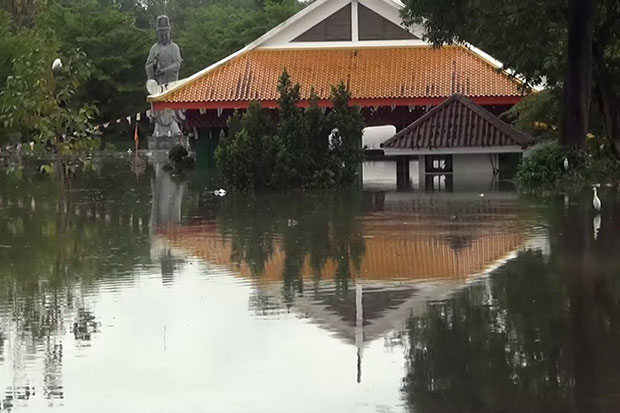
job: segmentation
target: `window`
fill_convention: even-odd
[[[358,5],[359,27],[359,40],[389,40],[412,39],[418,39],[417,37],[398,25],[386,19],[370,9],[360,4]]]
[[[522,157],[522,153],[499,153],[498,156],[499,180],[512,180],[515,174],[519,163]]]
[[[335,41],[348,41],[352,40],[351,25],[351,4],[344,7],[313,27],[306,31],[293,40],[293,42]]]
[[[427,174],[440,173],[452,173],[452,155],[428,155],[424,157],[426,161],[425,166],[425,171]]]
[[[452,192],[453,188],[453,174],[427,174],[425,177],[425,187],[427,191],[441,191]]]

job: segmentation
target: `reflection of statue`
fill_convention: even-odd
[[[151,178],[152,196],[151,213],[149,227],[151,242],[151,259],[160,261],[162,281],[164,285],[168,285],[172,283],[174,279],[174,274],[178,260],[174,257],[170,248],[164,237],[158,234],[161,231],[165,232],[172,227],[178,225],[181,221],[183,197],[187,186],[186,182],[175,180],[172,175],[163,168],[161,160],[154,157],[150,159],[153,163],[154,173]]]
[[[183,198],[186,187],[186,182],[179,182],[173,179],[170,173],[164,170],[161,163],[153,163],[154,175],[151,180],[153,199],[151,209],[151,228],[153,229],[170,227],[181,223],[181,210]]]
[[[157,33],[158,41],[151,48],[145,66],[148,80],[147,87],[150,93],[155,93],[150,89],[149,82],[156,82],[158,86],[164,85],[163,87],[169,83],[177,81],[182,61],[179,48],[171,39],[171,27],[167,16],[163,15],[157,18]],[[165,142],[155,141],[153,145],[149,144],[149,149],[169,149],[183,135],[178,123],[185,119],[182,112],[169,109],[152,111],[152,117],[155,121],[155,129],[153,135],[154,138],[175,138]]]

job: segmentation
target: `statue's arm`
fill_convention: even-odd
[[[150,51],[145,64],[145,69],[147,74],[147,78],[150,79],[154,79],[154,66],[153,68],[155,58],[156,56],[156,49],[155,47],[151,47]]]

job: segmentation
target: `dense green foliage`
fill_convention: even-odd
[[[318,106],[316,97],[312,98],[310,106],[305,109],[299,108],[300,94],[300,85],[293,85],[288,74],[284,71],[279,82],[279,106],[278,121],[274,122],[269,113],[261,108],[259,103],[254,102],[240,119],[238,116],[231,118],[229,136],[223,138],[216,152],[216,161],[227,183],[235,189],[246,191],[258,189],[329,188],[350,184],[354,179],[363,155],[360,144],[364,122],[358,107],[348,107],[350,94],[343,84],[332,88],[333,109],[326,116]]]
[[[591,116],[603,118],[605,130],[604,134],[613,142],[616,153],[620,153],[620,45],[620,2],[613,0],[586,0],[582,2],[563,0],[531,0],[517,1],[470,0],[455,2],[451,0],[405,0],[406,7],[403,14],[407,24],[420,24],[425,28],[427,39],[437,46],[453,43],[470,43],[490,54],[504,63],[504,67],[518,73],[525,82],[525,86],[543,85],[553,90],[555,103],[539,113],[538,122],[548,122],[549,115],[558,119],[563,106],[558,104],[569,95],[562,90],[573,84],[574,78],[569,76],[569,63],[583,64],[583,70],[576,89],[570,90],[584,100],[577,108],[566,108],[565,122],[574,118],[576,113],[584,111]],[[581,59],[569,59],[574,51],[568,47],[570,34],[574,28],[585,31],[585,36],[591,39],[591,47],[585,47],[586,54]],[[591,5],[594,10],[591,21],[579,22],[584,16],[575,15],[581,3]],[[590,128],[575,137],[579,142],[565,142],[581,149],[585,146],[586,132],[595,132]],[[564,128],[564,135],[575,134],[574,130]],[[592,93],[592,107],[596,109],[589,111],[590,101],[590,84]],[[549,94],[540,101],[548,100]]]
[[[581,179],[589,164],[588,159],[583,152],[579,152],[567,147],[562,146],[555,143],[547,143],[533,151],[531,155],[523,159],[519,166],[515,179],[520,186],[527,188],[542,188],[547,189],[560,188],[566,185],[570,185]],[[565,170],[564,165],[564,159],[568,159],[569,168]]]
[[[0,0],[0,33],[4,42],[0,50],[0,96],[1,119],[0,143],[21,141],[26,142],[52,134],[56,137],[83,133],[89,127],[89,123],[98,124],[125,117],[147,109],[144,64],[150,47],[156,40],[154,25],[156,15],[169,14],[173,28],[173,40],[179,44],[185,61],[181,75],[186,76],[241,48],[303,7],[302,3],[292,0],[187,0],[171,2],[164,0],[145,1],[125,0],[53,0],[44,2],[25,0]],[[59,57],[65,65],[60,76],[52,73],[52,62]]]
[[[602,140],[591,138],[588,142],[587,150],[580,151],[552,142],[548,142],[535,149],[530,155],[523,159],[519,166],[515,179],[520,188],[525,191],[535,190],[576,192],[588,184],[609,183],[620,179],[620,168],[609,146]],[[564,159],[568,160],[569,167],[565,170]]]
[[[172,16],[174,23],[181,19],[182,25],[175,40],[180,46],[183,54],[184,64],[182,71],[182,76],[190,75],[212,63],[216,62],[253,41],[301,9],[303,4],[294,0],[267,1],[249,0],[234,0],[222,1],[203,1],[203,5],[194,9],[189,8],[179,11],[183,16]]]

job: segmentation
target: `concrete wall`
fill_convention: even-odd
[[[396,188],[396,161],[365,161],[362,166],[363,186],[367,188]],[[419,181],[418,168],[418,161],[413,159],[410,163],[410,176],[412,188],[417,189]]]
[[[494,163],[497,167],[497,156],[494,154],[463,154],[463,155],[453,155],[453,187],[455,191],[484,191],[492,188],[493,172],[491,157]]]
[[[497,154],[455,154],[452,158],[453,165],[452,184],[453,191],[458,192],[483,192],[493,188],[493,168],[491,162],[491,158],[497,167]],[[425,161],[424,156],[420,156],[419,162],[419,189],[425,189]]]

